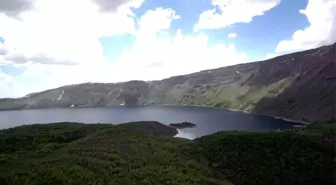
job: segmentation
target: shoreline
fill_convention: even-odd
[[[279,119],[284,121],[296,123],[301,124],[306,126],[311,124],[313,123],[303,121],[297,120],[292,119],[279,116],[275,116],[264,114],[260,114],[252,113],[250,114],[265,116],[271,117],[275,119]]]
[[[255,113],[248,111],[236,109],[226,109],[232,111],[242,112],[246,114],[258,115],[262,116],[266,116],[271,117],[275,119],[278,119],[283,120],[289,122],[297,123],[305,125],[309,125],[312,124],[312,123],[299,120],[295,120],[293,119],[287,118],[280,116],[269,115],[267,114]]]
[[[288,122],[297,123],[305,125],[309,125],[313,123],[303,121],[301,120],[296,120],[279,116],[270,115],[266,114],[254,113],[249,111],[237,109],[228,108],[220,107],[205,106],[197,105],[184,105],[186,106],[180,105],[162,105],[165,106],[180,106],[184,107],[188,106],[189,107],[201,107],[212,108],[226,110],[237,112],[241,112],[241,113],[254,115],[261,116],[266,116],[271,117],[275,119],[278,119],[283,120]]]
[[[306,125],[309,125],[313,123],[309,122],[304,122],[306,121],[292,119],[279,116],[264,114],[258,113],[254,113],[249,111],[237,109],[228,108],[220,107],[209,106],[203,105],[181,105],[175,104],[177,105],[167,104],[148,104],[144,105],[134,105],[137,106],[167,106],[174,107],[172,106],[185,107],[198,107],[211,108],[225,110],[237,112],[241,112],[241,113],[254,115],[261,116],[266,116],[271,117],[275,119],[279,119],[285,121],[295,123]],[[16,108],[4,109],[0,109],[0,112],[9,111],[31,110],[48,109],[62,109],[66,108],[71,109],[92,108],[104,108],[123,107],[127,107],[124,105],[114,105],[110,106],[88,106],[68,107],[56,107],[36,108]]]
[[[279,116],[269,115],[268,114],[254,113],[249,111],[234,109],[226,109],[232,111],[242,112],[246,114],[250,114],[254,115],[265,116],[271,117],[275,119],[278,119],[289,122],[297,123],[305,125],[309,125],[312,124],[312,123],[299,120],[296,120],[292,119]]]

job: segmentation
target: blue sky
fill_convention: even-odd
[[[252,61],[262,59],[268,53],[272,53],[280,41],[286,39],[290,39],[292,35],[295,31],[308,26],[309,24],[306,17],[298,12],[307,6],[308,0],[283,0],[279,5],[268,11],[262,16],[254,17],[252,23],[238,23],[228,28],[212,30],[203,30],[210,38],[212,44],[220,42],[232,43],[236,45],[237,49],[246,53]],[[193,32],[194,25],[198,20],[200,14],[205,10],[213,8],[210,0],[202,0],[197,3],[193,0],[184,0],[180,1],[162,0],[158,1],[150,0],[144,3],[140,8],[133,10],[137,17],[140,17],[145,14],[148,10],[152,10],[158,7],[171,8],[177,12],[182,18],[173,22],[170,29],[168,31],[174,34],[180,28],[184,34],[189,35],[198,34]],[[102,38],[101,41],[104,46],[104,52],[106,56],[113,60],[121,54],[125,49],[130,48],[135,41],[135,37],[129,34],[125,34],[117,37]],[[236,33],[240,36],[234,39],[227,38],[227,35],[233,32]],[[256,43],[258,44],[256,48]]]
[[[32,0],[26,1],[14,0],[1,5],[0,16],[0,97],[12,97],[69,84],[88,82],[115,82],[133,80],[157,80],[175,75],[186,74],[202,70],[271,58],[283,54],[313,48],[336,42],[336,0],[178,0],[122,0],[118,1],[98,0],[74,0],[70,1],[62,0]]]

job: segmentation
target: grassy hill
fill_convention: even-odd
[[[0,184],[13,185],[49,185],[60,184],[65,185],[90,184],[95,185],[104,184],[135,184],[154,185],[165,184],[169,185],[192,184],[216,185],[223,184],[265,184],[284,185],[335,184],[335,124],[319,124],[310,126],[306,129],[265,133],[229,132],[221,132],[194,140],[181,139],[171,137],[177,133],[175,129],[156,122],[139,122],[119,125],[98,124],[60,123],[53,124],[22,126],[0,131]]]
[[[30,94],[22,98],[0,100],[0,110],[26,108],[67,107],[107,106],[124,104],[129,105],[159,104],[182,105],[202,105],[242,110],[258,114],[265,114],[273,116],[278,116],[300,121],[310,122],[335,120],[336,84],[336,44],[290,54],[263,61],[243,64],[215,69],[207,70],[187,75],[177,76],[158,81],[145,82],[141,81],[133,81],[121,83],[89,83],[65,86],[41,92]]]

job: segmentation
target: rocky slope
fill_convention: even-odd
[[[159,104],[182,105],[200,105],[220,107],[240,110],[260,114],[283,117],[290,119],[310,122],[335,120],[336,70],[336,42],[335,44],[314,49],[290,54],[263,61],[244,64],[203,71],[187,75],[177,76],[158,81],[145,82],[141,81],[133,81],[121,83],[89,83],[65,86],[37,93],[30,94],[22,98],[16,99],[0,99],[0,109],[32,108],[63,107],[107,106],[118,105],[138,105]]]

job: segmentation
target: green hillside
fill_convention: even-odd
[[[60,184],[64,185],[93,184],[135,184],[172,184],[229,184],[224,181],[216,180],[207,164],[207,160],[202,156],[201,149],[196,143],[183,139],[177,139],[161,135],[175,134],[172,128],[153,122],[114,126],[110,125],[88,125],[73,123],[64,123],[45,125],[24,126],[0,132],[1,143],[0,148],[0,184],[14,185],[35,185]],[[157,130],[166,131],[161,133]]]
[[[106,124],[95,124],[61,123],[41,125],[22,126],[0,131],[0,184],[13,185],[44,185],[111,184],[178,185],[183,184],[187,185],[198,184],[210,185],[223,184],[266,184],[296,185],[335,184],[335,124],[318,124],[301,130],[261,133],[231,132],[221,132],[194,140],[181,139],[171,137],[177,133],[175,129],[156,122],[139,122],[114,126]]]
[[[119,83],[89,83],[70,85],[31,94],[21,98],[0,100],[0,110],[27,108],[72,107],[91,107],[121,105],[148,105],[152,104],[169,105],[200,105],[236,109],[248,112],[282,117],[299,121],[309,122],[326,121],[335,120],[336,95],[336,44],[290,54],[263,61],[243,64],[215,69],[211,69],[191,74],[172,77],[158,81],[145,82],[141,81],[134,81]]]

